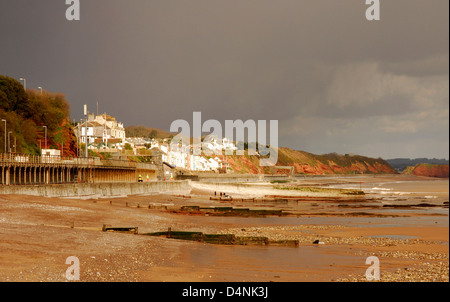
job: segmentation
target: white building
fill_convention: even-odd
[[[225,137],[226,138],[219,139],[214,137],[207,141],[203,141],[202,146],[203,149],[209,149],[214,154],[225,154],[225,151],[230,150],[230,151],[234,151],[237,149],[235,145],[232,141]]]
[[[53,149],[41,149],[41,153],[42,157],[41,158],[41,162],[46,163],[52,163],[59,162],[61,154],[61,150]]]
[[[103,132],[102,138],[105,139],[113,138],[116,139],[122,139],[122,142],[124,142],[126,136],[125,133],[125,129],[123,125],[123,123],[117,122],[115,117],[110,116],[105,113],[104,114],[95,116],[92,114],[88,116],[88,121],[98,123],[99,125],[104,127]]]
[[[190,146],[185,146],[172,144],[171,146],[170,144],[170,149],[163,145],[162,144],[161,148],[166,147],[166,148],[163,149],[167,150],[168,148],[167,155],[167,162],[172,165],[178,167],[178,168],[189,169],[189,165],[188,162],[190,155]]]
[[[86,143],[86,136],[87,138],[87,144],[95,144],[102,143],[105,145],[112,144],[116,145],[117,144],[121,146],[125,143],[125,129],[122,123],[117,122],[115,118],[107,115],[105,112],[103,115],[94,116],[94,114],[89,115],[87,122],[80,123],[76,126],[74,130],[77,137],[79,143]]]
[[[44,156],[61,156],[61,150],[55,149],[41,149],[41,155]]]
[[[88,143],[89,144],[93,144],[95,140],[96,136],[94,134],[94,129],[97,128],[95,124],[91,122],[88,122],[86,128],[86,123],[80,123],[76,126],[75,130],[75,134],[77,137],[79,143],[81,143],[85,144],[87,139]]]

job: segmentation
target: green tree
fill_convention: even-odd
[[[0,151],[4,153],[4,147],[16,140],[16,148],[17,152],[33,153],[35,154],[39,153],[39,143],[44,143],[44,130],[43,126],[47,126],[47,146],[52,146],[58,149],[64,145],[64,154],[72,155],[76,155],[76,142],[73,130],[73,126],[70,122],[70,105],[63,94],[47,92],[43,93],[30,89],[25,91],[19,81],[7,76],[0,75],[0,118],[6,120],[7,132],[11,131],[10,137],[10,141],[0,134]],[[4,124],[2,121],[0,130],[3,135],[4,132]]]
[[[0,108],[4,109],[6,112],[13,111],[25,117],[29,117],[31,112],[30,111],[27,93],[25,91],[21,83],[15,79],[7,76],[0,75]]]

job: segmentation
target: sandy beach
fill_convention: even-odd
[[[365,261],[368,256],[379,257],[381,281],[449,281],[448,179],[396,176],[320,177],[297,179],[290,189],[279,189],[280,184],[248,185],[244,191],[227,190],[232,199],[218,200],[214,185],[194,184],[189,195],[158,195],[97,198],[52,198],[18,195],[0,195],[0,281],[66,281],[67,257],[76,256],[80,261],[80,281],[90,282],[101,281],[290,281],[294,282],[313,281],[366,281],[365,272],[369,266]],[[244,237],[259,236],[274,240],[297,240],[299,246],[245,245],[226,245],[141,235],[145,233],[167,231],[169,227],[177,231],[194,231],[209,234],[231,234]],[[118,227],[138,227],[138,234],[102,231],[103,225]],[[224,214],[217,212],[216,207],[225,207],[242,210]],[[364,195],[341,194],[339,190],[360,190],[364,191]],[[282,215],[275,215],[265,211],[281,211]],[[202,211],[185,210],[201,206]],[[306,191],[297,187],[322,189]]]

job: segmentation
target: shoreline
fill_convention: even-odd
[[[421,203],[426,197],[407,196],[400,202],[388,194],[368,194],[357,199],[353,196],[325,197],[315,196],[294,202],[274,198],[268,202],[210,200],[212,191],[193,187],[188,195],[172,194],[134,195],[130,196],[93,198],[47,197],[19,195],[0,195],[0,281],[65,281],[66,258],[75,254],[80,260],[82,282],[113,281],[182,281],[186,282],[199,281],[285,281],[292,282],[315,281],[365,281],[366,257],[374,254],[380,259],[382,281],[448,281],[448,208],[441,203],[448,199],[448,179],[437,183],[443,190],[442,196],[431,201],[439,207],[420,207],[413,209],[395,209],[383,207],[386,203]],[[198,231],[207,234],[233,233],[240,236],[265,236],[276,240],[299,239],[299,247],[267,246],[234,246],[102,231],[102,224],[125,227],[139,227],[139,233],[166,231],[169,227],[175,231]],[[181,207],[196,205],[206,208],[222,207],[279,210],[300,214],[287,217],[268,215],[247,216],[238,215],[218,216],[208,213],[179,212]],[[405,177],[412,189],[423,179]],[[378,176],[365,183],[372,185],[379,182]],[[316,239],[325,244],[313,244]]]

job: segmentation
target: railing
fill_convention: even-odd
[[[138,163],[131,161],[126,160],[110,159],[102,159],[95,157],[70,157],[66,156],[44,155],[37,155],[13,153],[0,153],[0,163],[17,164],[56,164],[80,166],[97,167],[123,167],[128,168],[151,169],[155,169],[155,165],[144,163]]]

